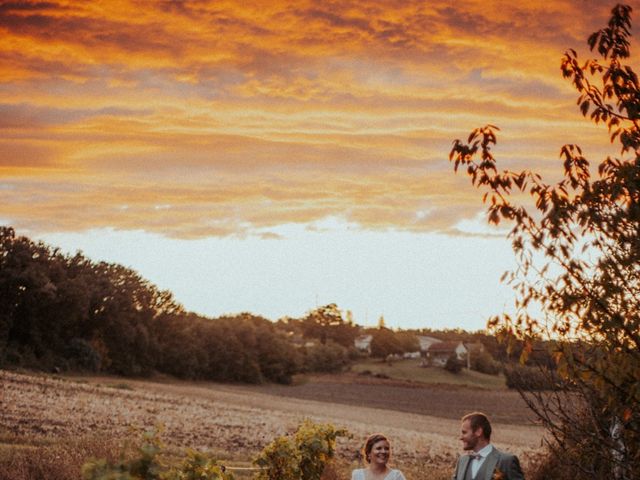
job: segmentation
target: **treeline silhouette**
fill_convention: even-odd
[[[161,290],[133,270],[118,264],[92,261],[80,253],[69,255],[42,242],[35,242],[24,236],[17,236],[13,228],[0,226],[0,367],[20,367],[50,371],[103,372],[126,376],[147,376],[154,373],[162,373],[186,379],[257,383],[265,381],[289,383],[295,373],[339,371],[364,354],[355,350],[354,341],[359,334],[372,334],[371,356],[380,358],[420,350],[416,334],[432,335],[440,339],[483,343],[490,355],[486,360],[494,371],[493,358],[503,362],[507,358],[505,347],[483,332],[413,330],[395,331],[384,327],[364,328],[354,323],[348,311],[346,321],[338,306],[331,304],[311,310],[302,318],[284,318],[274,322],[250,313],[211,319],[185,311],[169,291]],[[489,373],[495,372],[479,365],[472,368]]]
[[[12,227],[0,227],[0,366],[16,366],[48,370],[105,372],[128,376],[162,372],[182,378],[248,382],[270,381],[287,382],[300,367],[299,353],[267,319],[249,314],[215,319],[209,319],[185,312],[169,292],[160,290],[133,270],[117,264],[92,261],[80,253],[65,255],[60,250],[15,234]]]

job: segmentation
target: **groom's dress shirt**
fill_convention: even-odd
[[[475,478],[480,468],[484,462],[486,458],[491,452],[493,449],[493,445],[489,444],[477,452],[474,452],[474,457],[471,461],[471,468],[472,478]]]

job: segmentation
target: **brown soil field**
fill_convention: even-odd
[[[515,393],[507,391],[493,392],[438,386],[423,387],[401,382],[338,376],[312,377],[305,383],[294,386],[245,386],[187,382],[163,379],[153,381],[103,377],[62,377],[0,371],[0,433],[6,438],[54,439],[79,438],[98,434],[104,438],[129,439],[135,431],[163,426],[161,437],[171,447],[185,447],[214,452],[221,459],[238,460],[251,458],[275,437],[293,431],[304,418],[347,428],[353,436],[339,439],[338,456],[347,468],[356,467],[358,448],[369,433],[381,431],[391,438],[396,463],[412,472],[432,466],[446,470],[455,460],[460,448],[458,436],[460,414],[471,410],[484,409],[494,420],[494,443],[519,455],[524,462],[536,455],[541,443],[542,428],[528,424],[529,414]]]
[[[470,411],[483,411],[495,422],[522,425],[531,425],[534,420],[534,415],[516,391],[508,390],[483,390],[460,386],[427,384],[423,383],[378,378],[350,373],[336,375],[322,375],[307,377],[304,382],[292,386],[272,385],[256,387],[245,387],[248,391],[265,393],[277,396],[391,410],[457,420]]]

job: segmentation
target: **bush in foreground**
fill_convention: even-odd
[[[152,432],[147,432],[135,458],[128,460],[122,459],[116,462],[111,462],[105,459],[101,459],[88,462],[82,468],[82,479],[87,480],[220,480],[233,480],[233,475],[224,473],[224,467],[218,464],[216,460],[201,452],[189,451],[181,463],[177,465],[171,465],[162,458],[162,445],[156,433]]]
[[[233,474],[226,472],[225,467],[209,455],[189,450],[181,462],[170,461],[162,452],[163,447],[156,433],[146,433],[134,459],[121,458],[118,462],[105,459],[94,460],[85,464],[82,469],[82,479],[90,480],[234,480]],[[259,480],[321,480],[327,467],[335,455],[336,441],[337,437],[347,435],[347,431],[328,424],[315,424],[307,419],[298,428],[293,437],[281,436],[272,441],[255,459],[254,464],[258,467],[254,479]]]
[[[292,438],[286,437],[278,437],[260,453],[254,463],[263,469],[256,476],[257,480],[320,480],[328,465],[334,457],[337,437],[349,434],[345,429],[336,429],[332,424],[315,424],[309,420],[305,420],[299,427]]]

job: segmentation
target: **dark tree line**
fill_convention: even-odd
[[[354,339],[361,334],[372,334],[371,356],[383,359],[391,354],[418,351],[417,334],[429,334],[441,339],[482,342],[493,357],[501,359],[506,355],[494,338],[480,332],[395,330],[384,328],[364,328],[354,323],[348,311],[345,317],[336,304],[330,304],[311,310],[302,318],[287,318],[274,322],[249,313],[212,319],[186,312],[168,291],[160,290],[133,270],[118,264],[92,261],[80,253],[68,256],[58,249],[16,234],[11,227],[0,227],[0,367],[22,367],[52,371],[81,371],[143,376],[157,372],[187,379],[257,383],[263,381],[288,383],[295,373],[341,371],[363,355],[354,348]]]
[[[117,264],[91,261],[80,253],[70,256],[41,242],[36,243],[25,237],[16,235],[11,227],[0,227],[0,366],[18,366],[49,370],[97,371],[123,375],[147,375],[153,372],[163,372],[182,378],[250,382],[268,381],[288,382],[299,367],[300,355],[269,320],[249,314],[215,319],[209,319],[186,313],[169,292],[160,290],[133,270]]]
[[[300,354],[275,327],[273,323],[261,317],[246,313],[237,316],[212,319],[204,318],[193,314],[166,316],[158,320],[156,331],[157,337],[163,351],[157,362],[157,370],[182,378],[257,383],[267,380],[282,383],[289,383],[293,374],[298,372],[300,365]]]
[[[275,322],[248,313],[212,319],[185,312],[169,292],[160,290],[133,270],[118,264],[92,261],[80,253],[68,255],[53,247],[16,234],[12,227],[0,227],[0,366],[18,366],[53,371],[86,371],[111,373],[121,375],[148,375],[154,372],[166,373],[180,378],[222,381],[254,382],[269,381],[288,383],[297,372],[329,372],[342,370],[355,357],[354,340],[361,330],[351,319],[345,320],[335,303],[311,310],[304,318]]]

